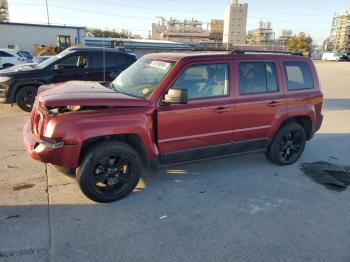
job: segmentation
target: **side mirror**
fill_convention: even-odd
[[[164,100],[161,101],[165,104],[185,104],[188,102],[187,89],[174,88],[170,88],[172,89],[169,89],[167,94],[165,96]]]
[[[55,64],[53,68],[54,71],[60,71],[62,68],[63,67],[59,64]]]

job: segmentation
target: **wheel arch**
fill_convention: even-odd
[[[37,81],[29,81],[31,82],[26,82],[20,83],[14,86],[12,93],[10,94],[11,102],[15,102],[16,97],[20,89],[26,86],[34,86],[38,88],[42,85],[46,84],[45,83]]]
[[[88,151],[88,149],[100,142],[111,141],[111,142],[116,141],[120,141],[125,143],[129,145],[135,149],[141,159],[142,163],[145,167],[148,167],[148,156],[145,145],[144,144],[141,138],[138,134],[134,133],[130,133],[132,134],[116,134],[104,135],[95,137],[91,137],[83,141],[79,157],[79,164],[80,164],[84,156]]]
[[[305,132],[307,140],[310,140],[313,136],[313,125],[312,118],[308,115],[301,115],[299,116],[292,116],[288,117],[281,122],[279,126],[276,130],[276,131],[275,135],[279,129],[291,123],[296,123],[300,124],[303,128]]]

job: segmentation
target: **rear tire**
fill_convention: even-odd
[[[281,127],[277,134],[268,148],[266,152],[266,157],[272,162],[279,165],[289,165],[295,163],[299,159],[303,152],[306,144],[306,134],[304,128],[300,124],[296,123],[292,123]]]
[[[109,140],[104,142],[99,143],[89,148],[87,153],[83,158],[80,165],[77,170],[77,181],[83,193],[90,199],[96,202],[105,203],[112,202],[120,199],[131,193],[140,180],[141,172],[141,161],[136,151],[129,145],[123,142]]]
[[[37,95],[37,89],[39,89],[35,86],[25,86],[20,88],[16,95],[16,101],[17,105],[24,111],[27,112],[31,112],[35,99],[36,93]]]

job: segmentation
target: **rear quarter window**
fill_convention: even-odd
[[[314,86],[311,72],[307,63],[299,62],[284,62],[285,78],[286,76],[287,86],[288,90],[292,91],[293,90],[312,89]]]

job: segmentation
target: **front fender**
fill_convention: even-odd
[[[17,81],[14,83],[13,84],[13,88],[11,88],[10,87],[8,96],[11,102],[15,102],[16,95],[19,89],[23,86],[31,85],[35,86],[40,87],[40,86],[45,84],[44,82],[37,80],[31,80],[29,81]]]
[[[60,115],[53,117],[46,125],[44,136],[55,138],[63,138],[64,144],[71,145],[79,145],[80,148],[78,156],[69,156],[75,158],[74,161],[78,166],[78,163],[82,147],[85,141],[95,138],[99,138],[107,136],[122,135],[137,135],[142,141],[148,157],[151,158],[158,155],[158,150],[154,140],[152,109],[139,108],[137,109],[133,108],[133,109],[112,110],[101,113],[73,112]]]

